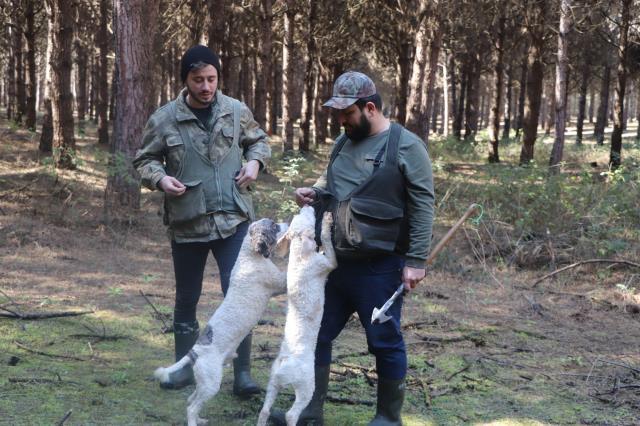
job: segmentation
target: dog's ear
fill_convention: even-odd
[[[276,255],[277,256],[282,258],[286,256],[288,254],[290,246],[290,240],[289,233],[285,232],[278,240],[275,246],[275,250],[274,251]]]

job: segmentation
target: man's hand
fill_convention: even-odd
[[[169,195],[174,196],[179,196],[183,194],[186,190],[186,186],[182,184],[179,180],[171,176],[164,176],[158,183],[158,187],[164,192]]]
[[[250,160],[246,165],[241,168],[239,172],[235,178],[237,184],[240,188],[244,189],[256,180],[260,169],[260,162],[257,160]]]
[[[295,189],[295,200],[298,206],[302,207],[306,205],[310,204],[315,201],[316,193],[312,188],[304,187]]]
[[[416,287],[419,282],[425,277],[426,270],[422,268],[414,268],[407,266],[403,267],[402,280],[404,284],[406,291],[409,291]]]

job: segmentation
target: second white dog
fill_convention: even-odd
[[[284,337],[279,354],[273,365],[264,404],[259,416],[258,425],[265,426],[269,417],[270,409],[276,398],[278,391],[285,386],[292,385],[295,391],[295,402],[286,414],[287,425],[295,426],[302,411],[312,399],[315,385],[314,372],[315,347],[323,313],[325,284],[328,274],[338,266],[331,239],[332,218],[330,213],[325,214],[322,225],[321,238],[324,254],[316,252],[315,233],[315,215],[312,207],[306,206],[293,219],[285,237],[290,243],[290,247],[287,277],[287,289],[288,303]],[[285,244],[278,243],[280,251],[280,246],[284,248]]]

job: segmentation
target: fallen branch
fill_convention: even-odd
[[[621,264],[626,265],[631,267],[640,268],[640,264],[626,260],[606,259],[590,259],[588,260],[580,261],[556,270],[542,277],[537,280],[532,284],[531,288],[535,288],[539,283],[549,278],[554,276],[559,273],[585,264],[600,263]]]
[[[78,316],[88,314],[94,313],[94,311],[66,311],[58,312],[36,313],[21,313],[12,311],[6,308],[0,308],[9,313],[0,313],[0,317],[9,318],[19,319],[24,320],[36,320],[53,318]]]
[[[172,327],[168,326],[164,320],[164,315],[159,312],[154,305],[148,298],[141,289],[140,294],[151,307],[155,313],[156,314],[156,318],[160,320],[161,321],[163,325],[162,329],[161,329],[163,333],[167,333],[174,330],[173,329]]]
[[[623,363],[619,363],[617,362],[600,359],[599,362],[600,362],[621,367],[629,369],[637,373],[640,373],[640,369],[634,367]]]
[[[83,327],[87,329],[90,333],[88,334],[73,334],[69,337],[80,338],[84,338],[97,339],[93,342],[96,343],[104,340],[109,341],[116,341],[122,339],[131,339],[131,336],[121,335],[106,335],[106,328],[104,323],[102,323],[102,333],[100,333],[96,330],[86,324],[82,324]]]
[[[27,378],[23,378],[9,377],[8,380],[11,383],[23,383],[46,384],[66,384],[81,385],[80,383],[71,381],[66,381],[59,378],[55,380],[54,379],[40,378],[33,378],[31,377]]]
[[[447,377],[445,381],[449,382],[452,378],[461,373],[468,370],[469,369],[471,365],[467,363],[464,367],[456,371]]]
[[[68,419],[71,415],[73,410],[69,410],[57,424],[57,426],[63,426],[64,424]]]
[[[15,192],[21,192],[38,181],[40,177],[37,177],[26,184],[20,187],[15,188],[4,191],[0,194],[0,198],[2,198],[5,196]]]
[[[86,359],[70,356],[54,354],[44,352],[33,349],[26,346],[18,342],[13,342],[17,345],[16,346],[28,352],[33,353],[38,355],[49,356],[47,357],[58,358],[67,359],[79,361],[86,361]]]

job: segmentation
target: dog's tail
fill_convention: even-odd
[[[157,368],[154,373],[154,377],[161,383],[171,383],[171,375],[183,369],[190,367],[193,363],[189,353],[188,354],[171,366],[165,368],[163,367]]]

